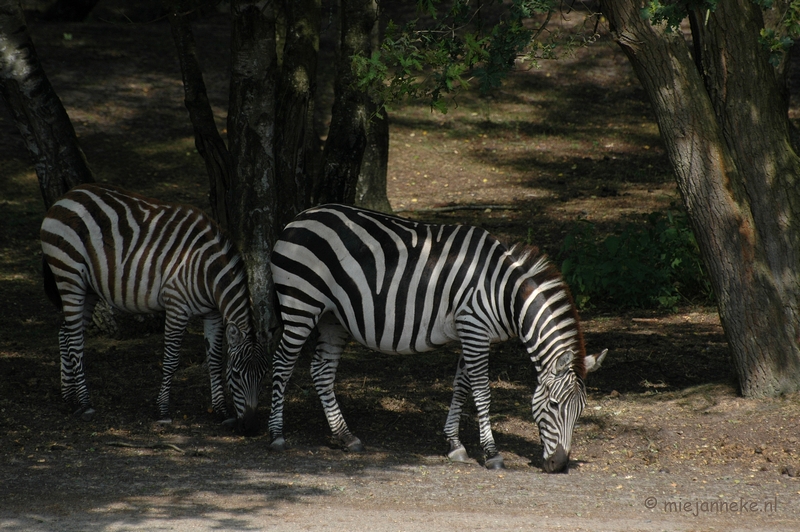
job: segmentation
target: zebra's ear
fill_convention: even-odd
[[[595,371],[600,368],[602,362],[608,353],[608,349],[604,349],[600,354],[593,355],[589,355],[585,357],[585,366],[587,373]]]
[[[574,357],[574,352],[570,349],[561,354],[558,358],[555,363],[554,369],[554,373],[559,376],[563,375],[571,368]]]
[[[234,323],[229,323],[226,328],[226,336],[229,348],[231,349],[237,347],[242,344],[245,340],[245,336],[239,328]]]

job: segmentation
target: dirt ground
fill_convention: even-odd
[[[751,401],[738,396],[726,342],[715,309],[686,302],[675,312],[597,309],[581,312],[589,351],[611,350],[605,365],[588,380],[589,402],[576,430],[568,475],[541,473],[541,447],[530,411],[533,371],[514,342],[496,346],[491,361],[493,428],[508,469],[488,472],[481,465],[474,411],[464,416],[461,433],[475,464],[450,464],[443,457],[446,447],[442,433],[457,356],[455,348],[419,356],[391,357],[351,346],[342,363],[336,390],[350,426],[367,446],[363,454],[348,454],[329,446],[327,426],[302,360],[290,385],[286,416],[289,452],[271,453],[265,433],[247,439],[228,432],[209,411],[210,393],[202,357],[202,328],[195,323],[186,339],[173,393],[173,424],[155,424],[155,399],[160,379],[161,334],[143,329],[113,338],[91,335],[86,356],[88,381],[97,416],[89,423],[72,418],[60,397],[57,334],[60,317],[42,293],[38,230],[44,212],[31,163],[5,109],[0,109],[0,362],[0,529],[13,531],[242,530],[749,530],[798,530],[800,518],[800,395]],[[423,104],[392,108],[389,197],[398,214],[423,220],[480,225],[509,240],[535,243],[554,257],[571,223],[584,218],[604,227],[667,207],[678,198],[652,116],[626,60],[604,34],[595,44],[561,61],[517,73],[502,90],[490,96],[463,95],[447,115],[434,114]],[[95,22],[84,24],[30,23],[43,66],[69,112],[96,177],[156,197],[206,206],[207,181],[183,104],[181,80],[167,25]],[[226,125],[228,31],[223,17],[213,17],[195,25],[210,95],[222,131]],[[259,416],[266,421],[269,406],[264,392]]]

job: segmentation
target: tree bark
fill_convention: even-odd
[[[35,48],[28,32],[20,2],[12,0],[0,0],[0,94],[7,104],[28,150],[32,155],[44,202],[47,208],[72,187],[85,182],[93,182],[94,178],[79,144],[72,124],[60,100],[56,94],[39,62]]]
[[[256,322],[257,329],[268,333],[276,321],[272,307],[274,289],[269,264],[270,253],[276,239],[277,199],[274,150],[277,68],[274,3],[251,0],[231,1],[232,33],[231,83],[228,122],[228,135],[232,164],[229,193],[227,198],[229,233],[245,264]]]
[[[319,142],[313,126],[319,41],[321,0],[284,0],[284,11],[286,15],[286,41],[283,51],[283,60],[279,85],[279,93],[277,113],[276,150],[277,177],[279,193],[277,222],[279,229],[289,222],[301,211],[311,206],[311,179],[319,165]]]
[[[377,28],[378,13],[376,0],[342,0],[340,6],[340,48],[338,57],[331,124],[324,149],[322,171],[315,203],[325,203],[332,202],[354,204],[356,196],[356,189],[364,152],[367,145],[367,123],[371,117],[369,96],[355,86],[357,79],[351,64],[351,58],[358,53],[369,54],[372,47],[373,35]]]
[[[203,157],[209,177],[210,185],[209,198],[213,216],[224,231],[228,229],[226,202],[230,179],[229,175],[232,167],[231,156],[217,128],[209,100],[196,50],[196,45],[191,26],[191,6],[186,2],[174,2],[168,2],[170,11],[169,20],[180,63],[184,87],[185,103],[194,130],[195,144],[199,154]]]
[[[366,148],[363,155],[356,187],[355,204],[362,207],[388,213],[393,212],[387,196],[387,182],[389,146],[389,120],[387,111],[383,107],[379,112],[374,102],[368,102],[368,108],[372,117],[365,125],[366,131]]]
[[[791,146],[790,129],[777,77],[756,38],[764,20],[750,0],[735,0],[719,4],[705,25],[699,25],[700,72],[681,34],[653,26],[639,14],[643,4],[635,0],[604,1],[602,7],[615,38],[628,57],[652,103],[662,135],[718,301],[721,322],[728,339],[742,394],[750,397],[769,396],[800,389],[800,322],[798,317],[800,232],[800,198],[795,182],[800,172],[800,161]]]

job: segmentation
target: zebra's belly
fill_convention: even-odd
[[[408,324],[404,327],[393,328],[392,325],[386,325],[382,331],[368,329],[362,334],[345,325],[344,327],[356,341],[373,350],[388,354],[413,354],[431,351],[458,340],[453,319],[449,317],[436,320],[433,324],[426,324],[418,325]]]
[[[98,293],[99,297],[109,305],[113,309],[124,313],[135,314],[153,314],[165,311],[165,307],[160,298],[153,298],[152,300],[148,298],[136,299],[138,298],[127,298],[121,297],[111,298],[106,294]]]

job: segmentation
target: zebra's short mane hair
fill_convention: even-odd
[[[522,269],[526,269],[532,280],[538,285],[546,282],[555,280],[559,281],[559,289],[563,291],[569,306],[568,314],[573,320],[577,331],[576,338],[577,349],[574,353],[573,370],[578,377],[585,380],[586,374],[585,361],[586,351],[578,314],[572,294],[561,273],[555,264],[535,246],[522,244],[515,244],[509,250],[509,254]]]

